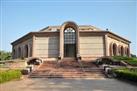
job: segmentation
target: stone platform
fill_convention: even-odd
[[[80,62],[82,63],[82,69],[81,66],[77,63],[79,62],[73,61],[64,61],[60,62],[60,66],[59,63],[58,65],[56,61],[45,61],[38,67],[39,68],[35,70],[31,73],[30,73],[29,77],[34,78],[103,78],[105,77],[103,73],[102,74],[102,69],[99,68],[91,62],[87,61],[89,62],[84,61]]]

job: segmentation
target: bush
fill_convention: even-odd
[[[7,70],[5,71],[0,71],[0,83],[6,82],[14,79],[20,79],[21,75],[21,74],[20,70]]]
[[[101,58],[96,60],[96,64],[100,65],[104,64],[113,65],[120,65],[120,61],[115,61],[110,57],[103,57]]]
[[[129,57],[117,56],[113,56],[112,58],[116,60],[131,60],[133,59]]]
[[[11,59],[11,53],[10,52],[2,51],[0,49],[0,61],[7,60]]]
[[[114,71],[116,74],[118,78],[126,79],[129,80],[137,82],[137,69],[134,68],[130,69],[126,68],[122,68],[124,69],[115,69]]]
[[[124,61],[129,64],[135,66],[137,66],[137,58],[135,57],[127,57],[117,56],[113,56],[112,59],[118,61]]]

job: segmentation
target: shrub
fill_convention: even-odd
[[[132,67],[132,69],[124,68],[122,69],[115,69],[114,71],[116,74],[118,78],[126,79],[129,80],[137,82],[137,69],[133,69]]]
[[[124,61],[129,64],[135,66],[137,66],[137,58],[133,57],[126,57],[118,56],[114,56],[111,58],[117,61]]]
[[[0,61],[7,60],[11,59],[11,53],[10,52],[2,51],[0,49]]]
[[[124,56],[126,57],[120,56],[113,56],[112,58],[116,60],[132,60],[132,58],[128,57]]]
[[[6,82],[14,79],[20,79],[21,75],[21,74],[20,70],[7,70],[5,71],[0,71],[0,83]]]

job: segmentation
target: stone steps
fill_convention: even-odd
[[[62,62],[62,65],[64,66],[58,67],[57,68],[56,62],[43,62],[43,64],[37,69],[31,73],[30,72],[29,77],[34,78],[103,78],[105,77],[103,73],[102,74],[102,69],[96,67],[94,64],[90,63],[85,63],[83,62],[84,65],[89,65],[83,68],[77,67],[79,65],[74,61],[65,61],[67,62]]]
[[[45,74],[41,74],[37,73],[35,74],[34,72],[33,75],[32,73],[30,77],[31,77],[35,78],[33,77],[38,78],[42,78],[40,77],[45,78],[53,78],[51,77],[56,78],[54,77],[61,78],[72,78],[76,77],[77,78],[82,78],[80,77],[84,78],[88,78],[86,77],[91,78],[100,78],[105,76],[101,73],[93,73],[89,74],[83,73],[78,74],[77,72],[77,74],[71,73],[55,73]]]

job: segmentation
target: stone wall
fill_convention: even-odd
[[[32,55],[32,38],[30,38],[22,42],[15,45],[13,45],[12,52],[12,56],[14,59],[17,58],[21,58],[25,57],[23,58],[27,57],[31,57]],[[27,46],[28,50],[26,50],[26,48]]]
[[[35,45],[34,43],[35,47],[34,49],[35,51],[35,55],[36,57],[45,58],[54,58],[58,57],[59,53],[59,37],[57,36],[49,36],[45,37],[47,36],[43,37],[45,36],[41,37],[39,36],[40,37],[35,37]]]
[[[114,38],[109,37],[107,38],[108,42],[107,45],[109,48],[109,50],[107,50],[109,55],[110,56],[114,56],[113,52],[112,54],[111,51],[112,53],[113,49],[112,47],[111,49],[111,45],[115,44],[116,46],[116,55],[119,56],[130,56],[129,50],[130,52],[129,43],[123,42],[124,41],[114,39]],[[121,46],[123,49],[123,55],[121,55]],[[112,51],[110,50],[112,49]],[[128,53],[127,51],[128,49]]]
[[[83,59],[87,58],[85,59],[91,59],[92,58],[93,59],[99,57],[104,56],[104,50],[105,52],[104,47],[104,45],[103,36],[80,36],[80,55]]]

